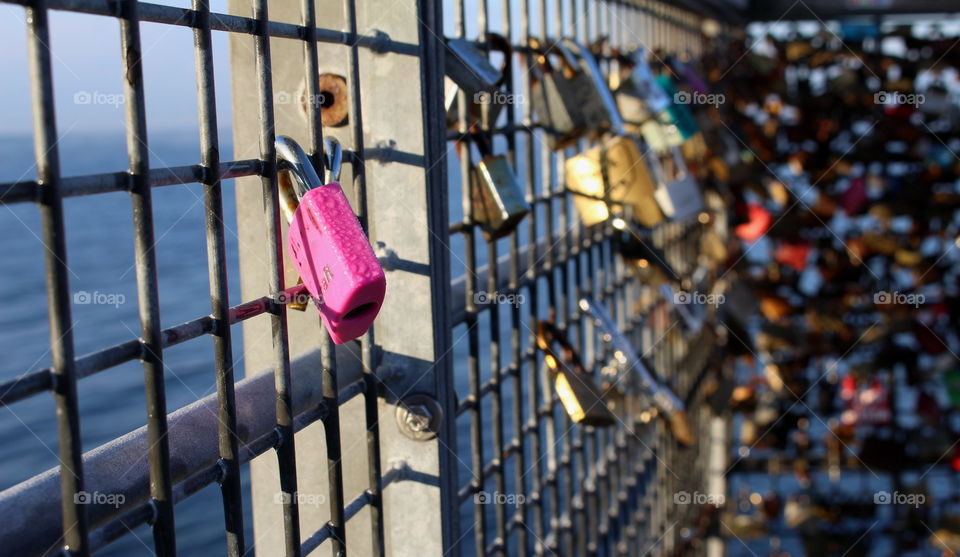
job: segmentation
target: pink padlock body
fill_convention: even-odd
[[[308,191],[302,198],[290,226],[288,247],[305,286],[316,301],[325,325],[335,343],[341,344],[360,336],[370,328],[384,300],[386,283],[384,273],[339,183],[331,183]]]

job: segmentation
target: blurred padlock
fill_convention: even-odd
[[[603,400],[601,391],[596,384],[592,375],[583,366],[574,348],[553,322],[544,320],[537,323],[537,347],[544,352],[545,361],[552,375],[556,393],[569,417],[574,423],[597,427],[606,427],[615,424],[615,418]],[[560,346],[559,354],[554,346]]]
[[[549,48],[536,39],[531,37],[529,44],[535,55],[535,61],[530,70],[532,76],[531,87],[531,99],[533,110],[545,131],[549,147],[555,150],[568,146],[588,132],[587,118],[581,102],[581,92],[589,79],[579,67],[577,59],[565,47]]]
[[[684,159],[678,148],[674,147],[670,149],[673,163],[672,168],[673,174],[672,179],[668,180],[661,174],[659,178],[660,183],[656,189],[654,196],[664,215],[673,220],[686,220],[697,216],[705,210],[705,206],[702,192],[696,179],[688,169]]]
[[[626,131],[618,106],[602,72],[590,49],[569,38],[562,38],[554,44],[554,48],[565,49],[577,60],[578,76],[576,84],[577,92],[580,98],[580,107],[586,118],[587,131],[594,137],[599,137],[608,132],[618,135],[624,135]]]
[[[656,81],[647,61],[647,50],[641,46],[620,56],[621,65],[624,75],[615,93],[616,101],[622,117],[629,131],[638,132],[643,123],[666,110],[670,104],[670,100]]]
[[[296,142],[288,137],[278,136],[276,142],[278,172],[289,172],[299,203],[290,225],[288,243],[290,253],[304,283],[316,303],[325,326],[336,344],[341,344],[360,336],[368,330],[379,311],[384,298],[386,285],[385,275],[369,243],[339,184],[322,182],[308,157]],[[324,141],[325,152],[339,163],[339,143],[329,138]],[[338,171],[335,166],[331,171],[331,176]]]
[[[695,135],[699,129],[690,107],[694,99],[690,92],[679,91],[671,77],[664,73],[656,77],[657,82],[671,101],[666,111],[669,118],[669,123],[675,126],[683,141],[685,141]]]
[[[657,272],[658,277],[647,276],[651,279],[656,278],[649,286],[656,286],[662,283],[671,282],[680,283],[683,279],[678,269],[669,262],[665,253],[653,245],[651,236],[649,232],[641,229],[629,219],[621,218],[614,218],[611,225],[622,233],[615,236],[614,241],[621,256],[631,261],[641,270]]]
[[[503,61],[499,70],[492,65],[487,54],[478,47],[475,42],[463,38],[451,39],[446,42],[448,51],[445,60],[445,74],[444,97],[448,128],[455,127],[459,117],[459,110],[457,100],[459,90],[466,94],[468,125],[481,120],[483,105],[488,106],[488,121],[491,126],[495,123],[504,104],[500,99],[500,88],[510,73],[512,60],[512,49],[508,40],[501,35],[494,33],[487,33],[487,43],[491,51],[502,53]]]
[[[684,404],[674,393],[655,378],[648,368],[646,363],[622,334],[604,305],[587,296],[578,301],[581,310],[588,314],[594,323],[600,329],[602,341],[610,344],[614,351],[614,357],[622,368],[632,375],[639,389],[645,393],[668,422],[671,430],[678,442],[688,446],[693,444],[694,438]]]
[[[525,199],[522,187],[507,157],[503,155],[494,155],[486,135],[481,131],[477,136],[477,145],[482,157],[474,171],[474,179],[471,194],[474,220],[480,224],[486,241],[491,241],[505,236],[511,233],[530,210],[530,206]]]
[[[626,136],[615,136],[601,144],[565,161],[565,181],[567,189],[574,194],[574,203],[585,225],[590,226],[608,219],[613,215],[622,215],[624,209],[629,207],[632,217],[644,226],[651,227],[663,220],[663,215],[654,198],[655,183],[649,171],[645,158],[635,140]]]

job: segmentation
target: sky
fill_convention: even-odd
[[[58,129],[62,133],[69,129],[87,132],[110,132],[124,130],[122,67],[119,22],[116,18],[51,10],[50,15],[52,60]],[[147,107],[148,129],[180,129],[198,126],[193,34],[190,28],[145,22],[141,24],[141,34]],[[4,76],[0,91],[0,135],[17,135],[31,132],[30,87],[28,76],[25,10],[20,6],[1,3],[0,9],[0,75]],[[229,52],[226,33],[213,32],[214,58],[218,111],[221,127],[229,129],[230,107]],[[212,10],[226,12],[226,0],[212,0]],[[189,8],[189,1],[160,1],[160,3]]]

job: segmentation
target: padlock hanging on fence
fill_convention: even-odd
[[[502,98],[502,85],[510,74],[512,61],[512,49],[508,39],[496,33],[487,33],[486,40],[489,50],[502,53],[503,59],[499,70],[492,65],[487,54],[473,41],[463,38],[450,39],[446,41],[444,101],[448,129],[455,128],[459,119],[458,93],[462,91],[465,95],[467,108],[467,126],[482,119],[483,106],[487,106],[487,121],[491,127],[495,124],[501,110],[506,103],[506,98]]]
[[[523,189],[506,155],[493,155],[488,135],[481,130],[474,135],[477,147],[482,157],[471,173],[471,201],[473,209],[473,220],[480,224],[485,239],[489,242],[509,235],[523,218],[530,212],[531,208],[524,196]]]
[[[654,196],[664,215],[673,220],[686,220],[700,215],[706,209],[702,191],[696,179],[689,170],[682,154],[677,146],[669,149],[672,160],[672,179],[667,179],[664,175],[663,169],[658,160],[652,165],[652,169],[657,179],[658,183]]]
[[[281,214],[288,223],[292,222],[294,216],[299,205],[299,199],[290,172],[278,172],[278,195]],[[334,138],[326,137],[324,141],[324,148],[323,157],[325,173],[324,182],[339,181],[340,170],[342,165],[342,150]],[[298,311],[305,311],[308,306],[308,299],[295,295],[289,297],[286,304],[287,308]],[[303,285],[303,278],[298,273],[297,286]]]
[[[614,56],[618,59],[621,72],[620,81],[615,91],[616,102],[627,129],[636,133],[640,133],[640,127],[647,121],[664,112],[669,106],[671,101],[664,90],[659,86],[647,61],[647,50],[641,46],[624,53],[615,51]]]
[[[565,183],[567,190],[573,193],[573,201],[585,225],[590,226],[607,220],[613,216],[620,216],[629,211],[629,217],[647,227],[655,226],[663,220],[664,216],[654,197],[656,186],[644,155],[635,140],[627,136],[619,135],[608,139],[602,144],[566,160],[565,165]]]
[[[565,165],[565,185],[574,195],[574,202],[584,222],[588,226],[602,222],[615,215],[622,217],[625,213],[645,226],[652,227],[663,220],[663,215],[653,196],[655,185],[648,168],[648,163],[636,140],[626,134],[624,124],[612,95],[591,52],[572,40],[564,39],[557,43],[581,63],[581,75],[587,80],[593,101],[584,105],[594,124],[593,133],[610,133],[601,144],[566,160]]]
[[[363,335],[372,324],[383,302],[386,286],[385,275],[341,187],[337,182],[342,154],[339,143],[329,137],[324,140],[325,155],[330,157],[324,182],[320,179],[310,160],[296,142],[288,137],[278,135],[276,142],[278,172],[288,172],[299,202],[291,217],[288,242],[289,252],[306,287],[316,303],[324,324],[335,344],[342,344]],[[283,211],[290,217],[289,204]]]
[[[587,296],[578,301],[581,310],[587,313],[596,326],[600,329],[602,339],[614,349],[614,357],[619,365],[628,375],[625,380],[634,382],[639,391],[647,396],[667,421],[671,431],[678,442],[688,446],[693,444],[694,438],[684,404],[670,389],[657,380],[649,370],[647,362],[634,350],[632,346],[622,334],[604,305]],[[627,383],[628,396],[631,385]]]
[[[595,382],[592,374],[584,368],[575,350],[557,326],[551,321],[538,321],[536,338],[538,348],[544,352],[545,361],[553,379],[555,391],[569,417],[573,422],[587,426],[606,427],[613,425],[616,419],[603,400],[602,392]],[[560,353],[554,348],[560,346]]]

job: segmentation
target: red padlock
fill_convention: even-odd
[[[288,248],[304,284],[316,303],[324,323],[334,343],[341,344],[363,335],[371,326],[381,307],[385,294],[386,283],[384,272],[341,187],[336,181],[324,184],[304,152],[296,142],[288,137],[278,136],[276,140],[278,171],[290,172],[295,193],[299,201],[290,223]],[[338,180],[342,154],[339,143],[331,138],[325,138],[324,147],[328,173],[332,180]]]

